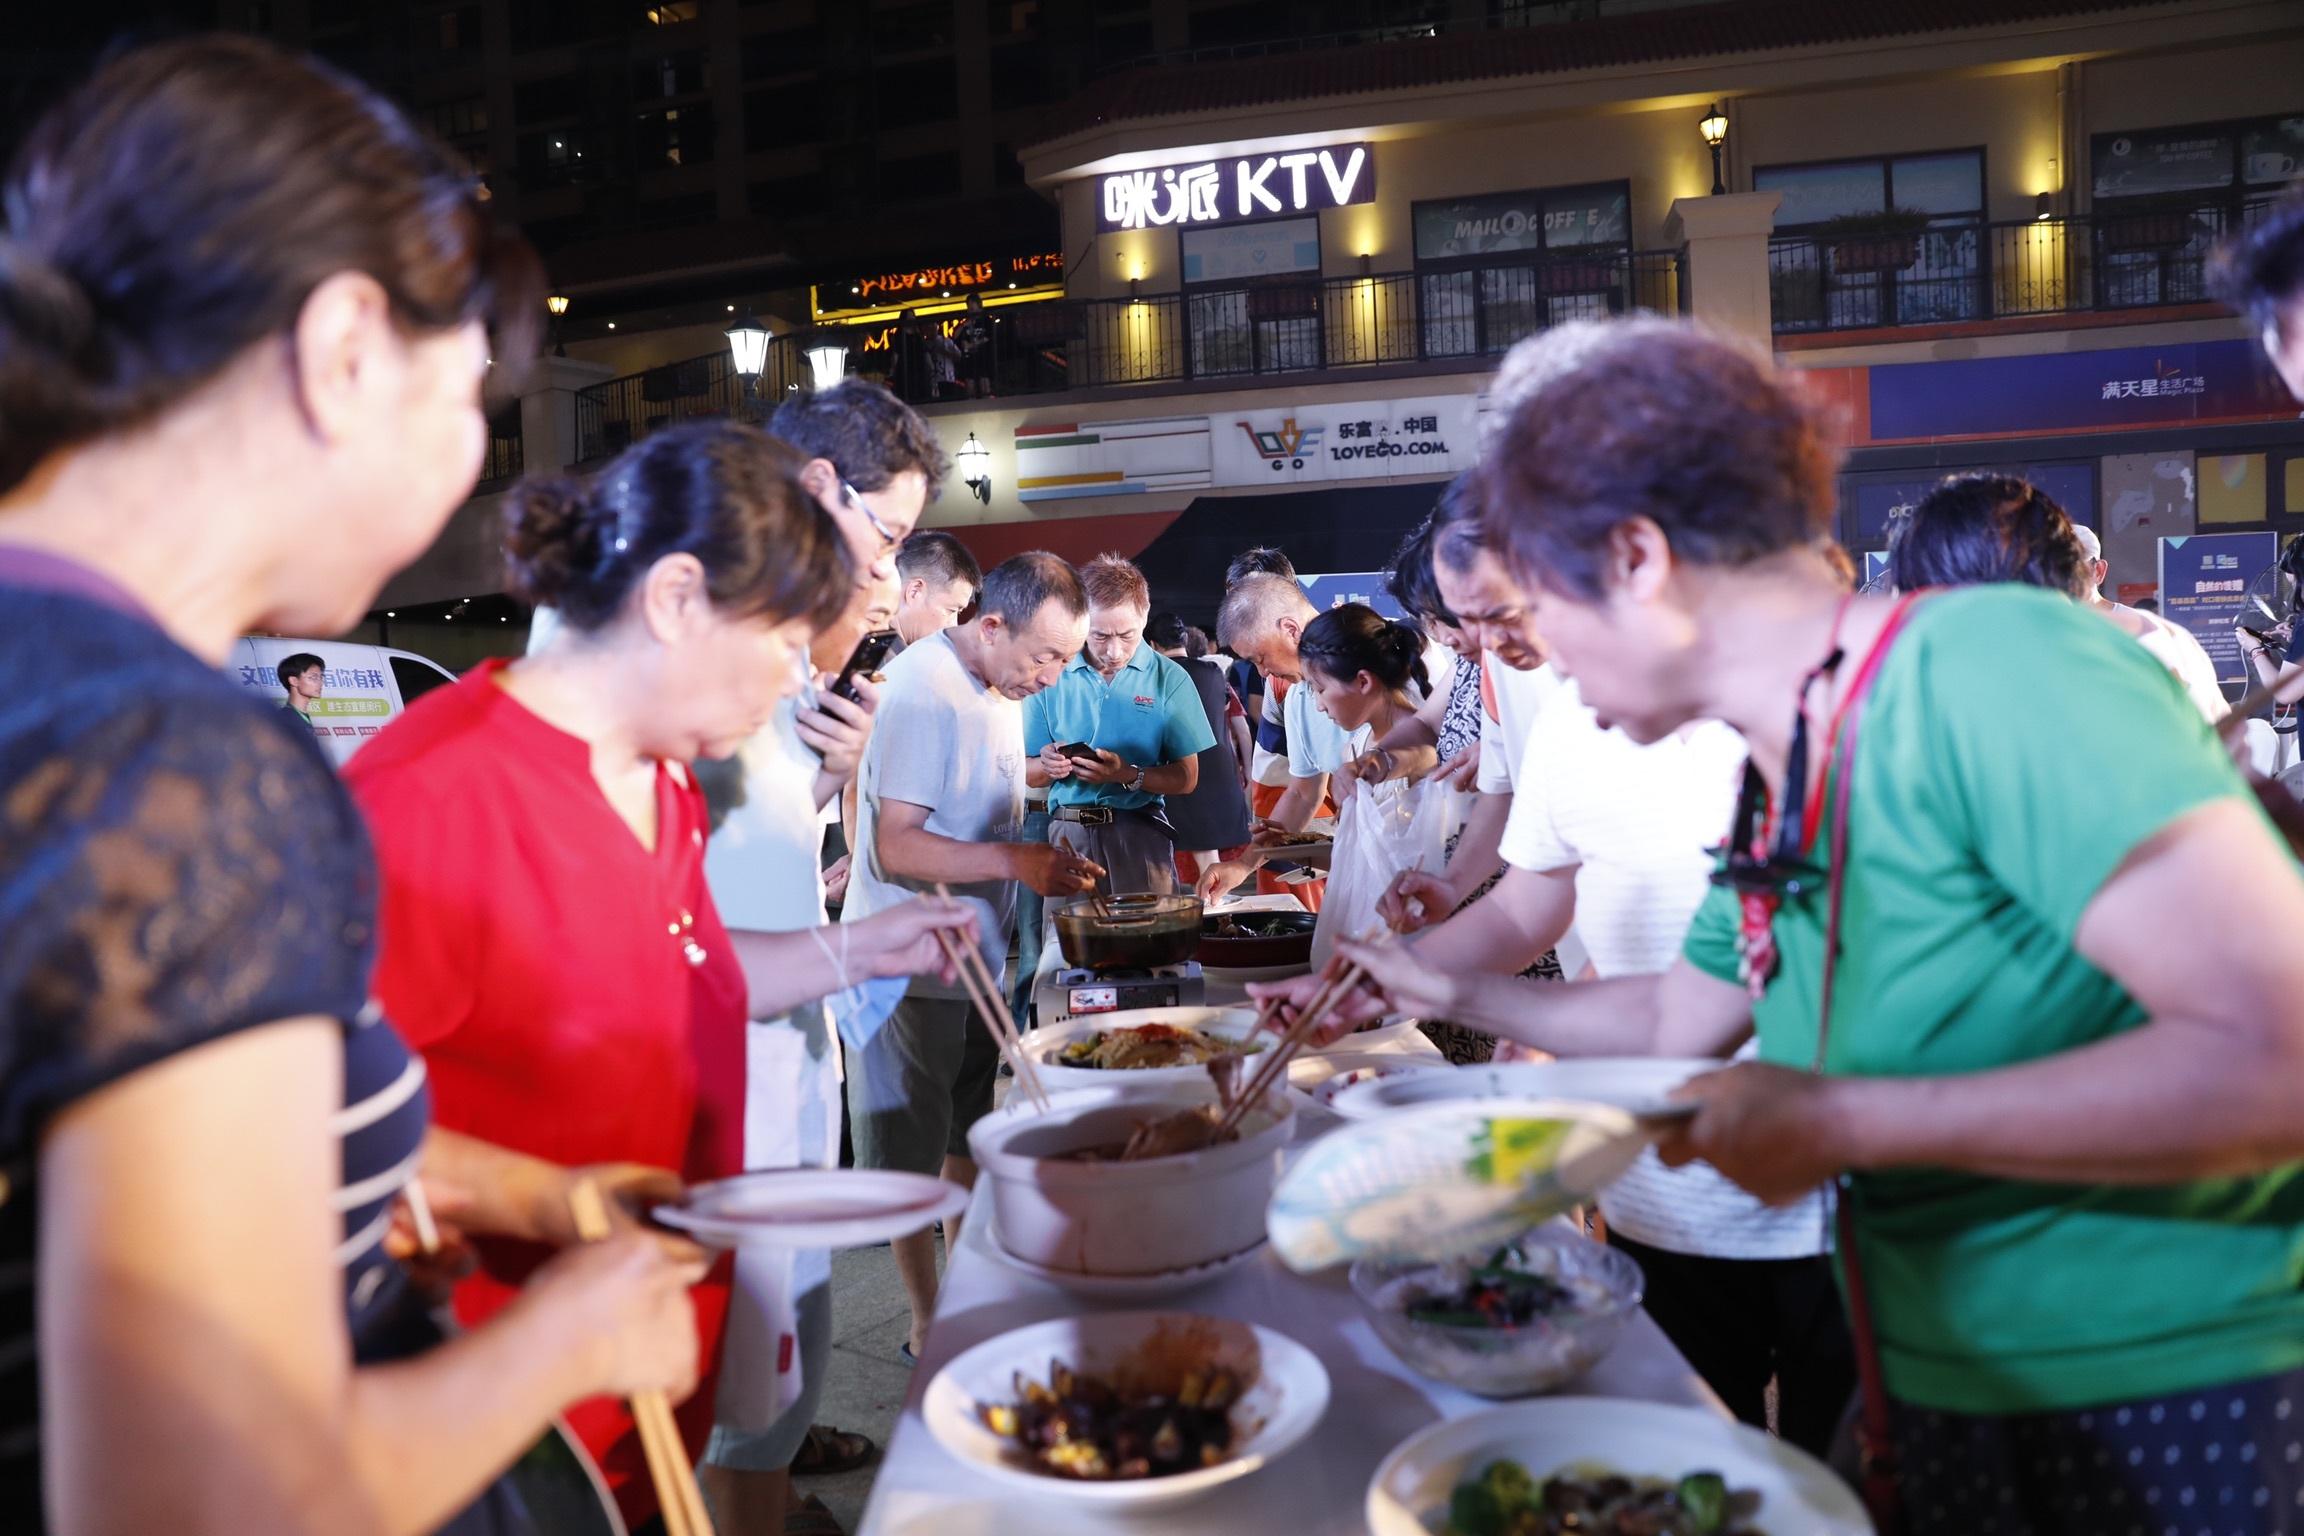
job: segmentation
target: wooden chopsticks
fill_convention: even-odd
[[[713,1528],[668,1401],[662,1392],[652,1391],[633,1394],[630,1405],[659,1501],[667,1536],[712,1536]],[[586,1242],[600,1242],[612,1234],[604,1199],[591,1179],[579,1180],[570,1194],[570,1207],[579,1237]]]
[[[1300,1053],[1321,1020],[1340,1003],[1365,976],[1360,965],[1346,959],[1336,973],[1314,993],[1313,999],[1256,1069],[1245,1089],[1228,1105],[1216,1125],[1219,1135],[1235,1132],[1241,1119],[1277,1085],[1295,1056]],[[1266,1029],[1280,1004],[1275,1000],[1268,1002],[1260,1012],[1258,1029]]]
[[[960,976],[974,1006],[987,1025],[1010,1064],[1019,1087],[1036,1109],[1045,1112],[1051,1104],[1033,1061],[1023,1047],[1019,1031],[997,983],[975,946],[957,941],[944,929],[935,930],[944,952]],[[939,898],[954,900],[945,882],[935,886]]]

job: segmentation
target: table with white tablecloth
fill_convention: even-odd
[[[1367,1484],[1383,1457],[1428,1424],[1488,1407],[1484,1400],[1419,1378],[1389,1352],[1359,1311],[1342,1270],[1311,1277],[1294,1275],[1267,1250],[1201,1289],[1153,1302],[1089,1302],[1012,1268],[993,1252],[988,1191],[980,1189],[950,1259],[919,1371],[883,1460],[860,1536],[1203,1536],[1216,1532],[1264,1536],[1360,1536]],[[1309,1438],[1273,1464],[1173,1512],[1123,1516],[1021,1496],[951,1457],[933,1440],[920,1414],[921,1399],[938,1368],[965,1350],[1016,1328],[1085,1311],[1146,1309],[1200,1312],[1252,1322],[1281,1332],[1311,1348],[1329,1373],[1332,1395],[1325,1419]],[[1567,1392],[1722,1408],[1685,1360],[1643,1312],[1631,1319],[1613,1351]]]

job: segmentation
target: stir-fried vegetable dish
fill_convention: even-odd
[[[1467,1273],[1462,1284],[1416,1297],[1403,1310],[1414,1321],[1442,1326],[1514,1330],[1574,1305],[1574,1292],[1550,1277],[1515,1266],[1509,1249]]]
[[[1065,1045],[1055,1058],[1060,1065],[1077,1068],[1124,1070],[1165,1068],[1205,1064],[1219,1057],[1261,1050],[1261,1043],[1240,1044],[1187,1026],[1150,1024],[1135,1027],[1089,1033]]]
[[[1732,1491],[1717,1472],[1693,1472],[1674,1482],[1659,1478],[1632,1478],[1599,1468],[1552,1476],[1539,1484],[1522,1464],[1500,1459],[1454,1490],[1445,1527],[1447,1536],[1565,1536],[1569,1533],[1593,1533],[1597,1536],[1761,1536],[1750,1522],[1760,1503],[1755,1493]]]

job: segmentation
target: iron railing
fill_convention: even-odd
[[[1685,312],[1689,300],[1682,251],[1616,251],[1499,262],[1454,270],[1305,278],[1112,300],[1059,299],[996,308],[964,319],[947,335],[943,316],[848,331],[850,371],[876,376],[912,404],[1193,380],[1225,381],[1367,366],[1476,361],[1498,355],[1526,336],[1566,320],[1643,310]],[[580,462],[593,462],[672,422],[696,417],[761,415],[809,377],[802,348],[841,331],[775,338],[761,380],[748,391],[725,351],[677,362],[579,390],[576,402]]]
[[[1774,330],[1778,333],[1850,330],[2195,304],[2210,300],[2207,259],[2217,242],[2261,218],[2269,203],[2097,212],[2088,215],[2029,221],[1946,223],[1915,235],[1784,234],[1771,238],[1769,257]]]
[[[524,466],[522,415],[520,404],[516,400],[490,418],[488,448],[476,490],[497,490],[520,476]]]

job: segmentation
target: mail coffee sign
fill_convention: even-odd
[[[1098,182],[1098,230],[1106,232],[1162,227],[1208,225],[1278,217],[1371,202],[1375,196],[1373,147],[1366,143],[1215,159],[1155,169],[1106,174]]]

